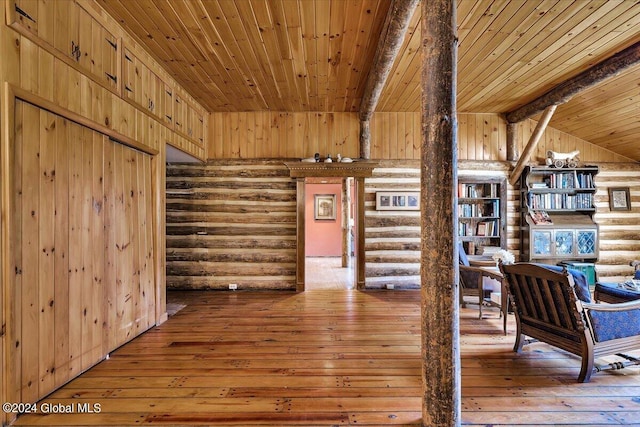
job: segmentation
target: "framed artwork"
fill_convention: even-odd
[[[419,198],[420,192],[376,192],[376,210],[419,210],[420,208]]]
[[[314,199],[315,197],[314,220],[336,220],[336,194],[315,194]]]
[[[630,210],[631,208],[629,187],[613,187],[608,189],[609,195],[609,200],[610,210],[615,211],[623,211]]]

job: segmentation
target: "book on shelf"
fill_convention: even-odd
[[[539,210],[540,211],[534,211],[530,212],[530,215],[533,221],[536,225],[545,224],[549,224],[549,225],[553,224],[553,222],[551,218],[547,212]]]

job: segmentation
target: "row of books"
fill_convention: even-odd
[[[476,184],[458,183],[458,198],[482,198],[499,197],[497,184],[486,183],[480,184]]]
[[[498,220],[491,220],[489,221],[482,221],[476,224],[474,223],[458,222],[458,236],[469,236],[492,237],[499,237],[499,229]]]
[[[463,203],[458,205],[458,217],[495,217],[499,216],[499,200],[492,200],[490,201],[486,201],[483,203]]]
[[[593,174],[581,172],[576,173],[572,172],[562,172],[546,175],[541,181],[532,182],[528,185],[534,189],[548,188],[553,189],[594,189],[595,187],[593,179]]]
[[[589,193],[581,193],[573,195],[567,194],[554,194],[550,193],[542,194],[536,194],[528,193],[528,205],[530,209],[537,210],[570,210],[593,209],[593,194]]]

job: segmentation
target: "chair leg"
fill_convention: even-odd
[[[478,275],[478,283],[479,303],[479,319],[482,319],[482,311],[484,299],[483,279],[482,275]]]
[[[588,352],[588,353],[582,356],[581,370],[578,378],[578,382],[585,383],[590,381],[590,378],[593,371],[594,365],[594,358],[593,354]]]
[[[513,351],[518,353],[521,352],[525,341],[525,336],[517,330],[515,342],[514,344]]]

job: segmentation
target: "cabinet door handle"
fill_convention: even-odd
[[[20,15],[26,18],[35,23],[37,22],[28,14],[23,10],[16,4],[15,5],[15,11]]]
[[[110,79],[115,83],[117,83],[117,76],[111,75],[110,73],[106,72],[105,73],[109,79]]]
[[[81,54],[81,52],[78,44],[76,44],[73,40],[71,43],[71,56],[77,61],[79,61]]]

